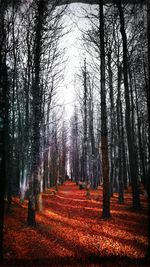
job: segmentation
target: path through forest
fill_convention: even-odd
[[[145,196],[141,194],[142,202],[142,210],[137,214],[133,212],[130,208],[132,202],[130,190],[125,194],[125,204],[122,205],[118,204],[117,193],[111,198],[111,219],[106,221],[101,218],[102,212],[102,187],[95,191],[91,190],[90,200],[86,198],[86,190],[80,190],[76,184],[68,180],[64,185],[59,186],[58,193],[52,188],[42,194],[43,202],[43,211],[37,214],[37,227],[33,228],[27,227],[26,221],[27,215],[27,201],[21,204],[19,198],[14,198],[11,214],[6,216],[5,221],[4,243],[5,249],[6,266],[115,266],[145,266],[143,260],[146,251],[147,243],[147,201]]]

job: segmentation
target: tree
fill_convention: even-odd
[[[90,160],[89,165],[89,173],[90,177],[89,178],[91,185],[91,187],[96,190],[99,183],[99,176],[98,167],[100,163],[98,157],[99,154],[96,147],[95,137],[94,128],[94,109],[93,96],[94,84],[89,81],[89,110],[88,114],[89,126],[89,146],[88,144],[89,150],[89,156]],[[90,77],[89,78],[90,80]]]
[[[67,139],[67,130],[64,120],[62,123],[60,135],[60,143],[59,160],[59,177],[60,181],[58,181],[62,184],[66,179],[67,171],[67,156],[68,152]]]
[[[1,150],[0,157],[0,207],[0,260],[4,259],[3,258],[3,234],[4,214],[4,204],[5,184],[6,175],[5,170],[5,160],[6,162],[5,153],[5,136],[6,126],[7,116],[5,107],[7,95],[6,92],[7,92],[6,87],[6,78],[7,80],[6,73],[6,64],[4,56],[3,58],[5,46],[4,48],[5,39],[6,35],[5,34],[4,20],[5,12],[7,5],[6,6],[6,1],[0,1],[0,11],[1,15],[0,20],[0,96],[1,106],[2,108],[0,114],[0,152]]]
[[[126,128],[127,132],[127,136],[129,155],[130,170],[132,183],[133,205],[133,209],[137,211],[140,207],[139,187],[137,173],[136,160],[134,146],[134,142],[132,134],[131,120],[130,113],[131,108],[130,107],[129,89],[128,80],[128,67],[127,42],[127,38],[125,30],[125,26],[123,11],[120,1],[115,1],[115,2],[117,5],[119,13],[120,19],[120,26],[121,24],[120,31],[122,36],[123,48],[123,70],[124,78],[125,98],[125,102],[126,106],[125,115]]]
[[[148,111],[149,125],[149,156],[150,154],[150,3],[148,0],[147,3],[147,28],[148,44],[148,79],[147,96]],[[148,248],[147,255],[149,259],[150,251],[150,178],[149,180],[150,174],[150,168],[149,166],[148,175],[148,217],[149,215],[148,222]],[[150,163],[149,161],[149,165],[150,167]]]
[[[105,73],[105,53],[104,34],[104,22],[103,5],[103,1],[100,1],[100,6],[99,4],[100,12],[100,50],[101,70],[101,141],[102,161],[102,165],[103,185],[103,213],[102,215],[104,219],[108,219],[110,216],[110,196],[109,177],[109,169],[108,152],[108,148],[107,129],[107,119],[106,102]]]
[[[6,183],[6,155],[7,140],[6,136],[8,137],[7,129],[8,121],[8,97],[9,93],[8,72],[8,68],[6,62],[6,54],[7,56],[6,47],[6,40],[7,34],[5,26],[5,15],[8,5],[12,3],[14,1],[5,1],[1,0],[0,3],[0,15],[1,13],[0,20],[0,100],[1,104],[0,119],[0,168],[0,186],[1,190],[0,191],[0,260],[4,259],[3,258],[3,239],[4,207],[4,199]],[[20,1],[15,1],[16,6],[19,2]]]
[[[83,87],[84,87],[83,106],[84,111],[83,114],[83,133],[84,131],[83,136],[83,181],[86,181],[87,184],[89,182],[87,168],[87,147],[88,143],[87,136],[87,114],[88,116],[87,111],[87,96],[88,92],[87,83],[87,76],[86,63],[86,59],[84,60],[83,77],[84,82]]]
[[[49,16],[53,17],[52,14],[55,14],[55,9],[57,5],[57,1],[53,4],[48,6],[48,2],[39,0],[35,2],[35,18],[34,33],[33,56],[33,67],[32,90],[32,117],[33,122],[32,137],[32,162],[29,186],[30,195],[29,199],[28,218],[28,224],[35,227],[35,210],[38,206],[38,200],[40,195],[41,189],[41,179],[40,175],[41,165],[42,160],[41,159],[41,127],[44,115],[43,110],[43,101],[44,103],[43,95],[45,98],[44,91],[44,85],[47,89],[47,83],[49,80],[48,73],[49,69],[51,69],[52,77],[58,76],[60,69],[56,68],[56,72],[52,73],[55,65],[57,66],[58,62],[55,63],[55,60],[60,56],[59,52],[57,55],[57,44],[60,37],[60,31],[61,27],[59,24],[60,19],[65,9],[66,8],[62,8],[58,13],[54,20],[53,25],[54,27],[52,32],[53,34],[50,40],[53,42],[52,47],[53,51],[48,50],[48,57],[44,56],[47,51],[44,49],[49,46],[43,42],[47,39],[47,33],[46,29],[47,25],[47,16],[49,11]],[[46,62],[47,66],[47,72],[42,71],[46,69],[43,67]],[[55,142],[57,147],[57,136],[54,135]],[[51,90],[49,102],[50,100],[51,102],[52,92]],[[48,78],[48,81],[43,80],[45,76]],[[53,84],[51,88],[53,91]],[[45,81],[45,84],[42,82]]]
[[[74,180],[77,184],[79,181],[81,176],[80,169],[79,158],[80,160],[80,152],[79,135],[80,134],[79,127],[79,119],[77,106],[74,106],[74,113],[71,119],[70,125],[71,129],[70,148],[70,153],[69,157],[70,161],[70,166],[73,182]]]
[[[40,193],[40,184],[38,176],[39,175],[40,155],[40,135],[41,113],[41,96],[40,75],[40,68],[42,47],[42,43],[41,42],[44,22],[44,18],[46,10],[47,5],[46,1],[42,1],[38,0],[40,1],[36,1],[37,6],[37,10],[35,22],[35,33],[34,54],[34,61],[33,65],[34,71],[34,77],[32,87],[32,93],[33,101],[32,99],[33,117],[33,128],[32,155],[32,175],[30,179],[29,185],[29,189],[30,193],[28,205],[28,223],[31,227],[36,225],[35,216],[35,208],[37,195]]]

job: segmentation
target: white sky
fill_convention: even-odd
[[[83,66],[83,60],[85,56],[85,54],[81,41],[82,31],[81,33],[80,29],[83,30],[88,26],[88,21],[83,16],[83,12],[84,13],[83,9],[90,10],[90,6],[89,5],[81,4],[72,4],[68,6],[68,11],[64,19],[65,23],[71,31],[66,35],[63,37],[63,41],[62,43],[65,48],[66,46],[66,58],[68,58],[66,65],[66,67],[64,77],[64,81],[60,88],[59,93],[60,95],[59,100],[61,104],[64,103],[66,112],[65,117],[66,115],[66,120],[70,118],[73,112],[73,109],[75,97],[75,86],[74,82],[75,74],[80,71],[80,67]]]

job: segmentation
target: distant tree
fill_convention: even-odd
[[[100,164],[100,162],[97,162],[101,159],[98,159],[99,153],[97,150],[96,145],[94,127],[94,111],[93,94],[94,86],[92,82],[88,81],[89,83],[89,111],[88,111],[89,131],[88,136],[89,134],[89,142],[88,146],[89,154],[89,180],[93,189],[96,189],[99,184],[99,174],[98,167]]]
[[[63,183],[65,181],[67,172],[67,162],[68,158],[67,160],[68,151],[67,136],[68,136],[67,133],[67,129],[65,123],[66,122],[62,122],[62,124],[60,134],[60,144],[59,161],[59,177],[60,181],[58,182]]]
[[[80,179],[81,176],[80,171],[80,166],[79,162],[80,156],[80,152],[79,135],[80,134],[79,127],[79,120],[77,107],[75,105],[73,115],[71,119],[70,125],[71,131],[70,150],[70,157],[69,155],[70,161],[70,166],[73,182],[74,180],[77,184]]]

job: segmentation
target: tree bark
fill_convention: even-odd
[[[42,34],[44,18],[44,15],[46,7],[46,1],[39,0],[37,3],[37,10],[35,26],[35,40],[34,61],[34,65],[33,63],[34,71],[34,77],[32,87],[32,93],[33,101],[32,99],[33,117],[33,131],[32,152],[32,179],[30,183],[29,182],[30,186],[29,192],[30,190],[30,195],[28,205],[28,217],[27,221],[30,226],[34,226],[36,225],[35,216],[35,210],[37,197],[40,193],[40,183],[39,178],[40,152],[40,129],[42,117],[41,114],[41,103],[42,99],[40,83],[40,65],[41,61],[42,43]]]
[[[118,63],[118,83],[117,90],[118,88],[117,97],[117,117],[118,135],[118,168],[119,168],[118,175],[119,189],[119,193],[118,200],[120,204],[124,203],[124,191],[123,174],[123,165],[122,150],[122,145],[124,141],[123,139],[122,141],[121,130],[121,117],[122,113],[121,96],[120,88],[121,84],[121,76],[120,67]]]
[[[84,77],[84,100],[83,98],[84,104],[83,102],[84,108],[84,130],[83,147],[83,180],[87,182],[88,184],[88,180],[87,165],[87,92],[88,94],[87,89],[87,76],[86,63],[86,59],[84,62],[83,79]]]
[[[143,146],[142,142],[141,131],[141,121],[139,111],[138,103],[138,99],[137,88],[136,83],[135,72],[134,75],[134,80],[135,94],[136,108],[137,118],[138,138],[139,146],[139,150],[141,165],[140,163],[142,171],[141,176],[142,176],[141,178],[142,183],[143,181],[144,189],[147,190],[146,177],[145,169],[144,156]]]
[[[120,26],[121,24],[120,31],[122,36],[123,48],[123,69],[124,77],[125,97],[125,103],[126,107],[125,112],[125,121],[126,125],[127,137],[129,156],[129,160],[131,177],[132,185],[133,206],[134,211],[139,210],[140,206],[139,186],[138,182],[137,171],[135,153],[134,146],[134,142],[132,134],[131,119],[131,114],[130,109],[131,111],[129,94],[128,75],[128,68],[127,43],[127,38],[125,30],[125,25],[124,16],[120,0],[114,0],[117,5],[119,13],[120,21]]]
[[[104,23],[103,4],[103,0],[100,0],[99,6],[100,12],[100,48],[101,68],[101,141],[102,161],[102,166],[103,186],[103,210],[102,217],[107,220],[110,216],[110,197],[109,178],[109,169],[108,150],[108,142],[107,123],[107,117],[106,102],[106,98],[105,79],[105,56],[104,37]]]
[[[147,184],[148,192],[148,244],[147,257],[150,258],[150,178],[149,180],[150,176],[150,1],[148,0],[147,1],[147,29],[148,47],[148,80],[147,97],[148,108],[149,128],[149,160],[148,165],[149,167],[147,175],[148,175],[148,186]]]
[[[5,191],[6,171],[5,165],[6,159],[6,149],[5,151],[6,145],[6,130],[7,124],[6,126],[7,120],[7,104],[8,106],[7,97],[7,85],[8,87],[7,79],[7,75],[6,64],[4,54],[5,56],[5,39],[6,35],[5,31],[4,22],[5,11],[7,7],[7,1],[5,0],[1,0],[0,3],[0,102],[1,106],[0,115],[1,120],[0,123],[0,261],[3,260],[3,236],[4,216],[4,199]]]
[[[113,74],[111,68],[111,48],[108,52],[108,66],[109,84],[109,88],[110,106],[110,194],[111,198],[113,195],[113,191],[114,169],[114,154],[113,156],[114,148],[114,134],[116,131],[114,130],[116,130],[114,126],[115,126],[115,122],[114,103],[113,84]]]

